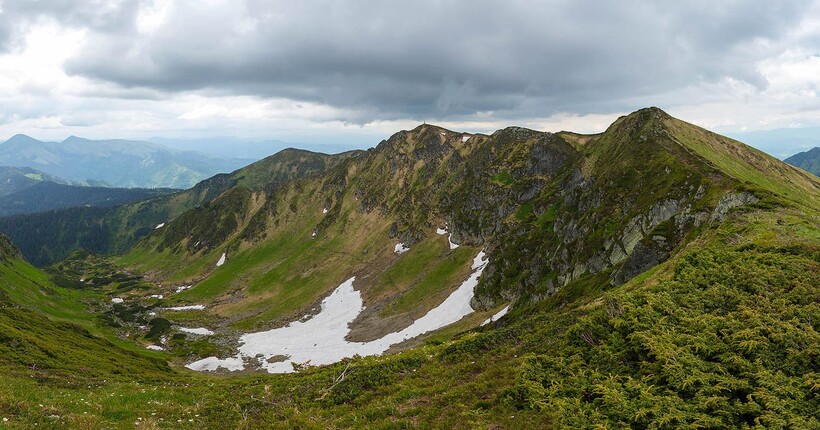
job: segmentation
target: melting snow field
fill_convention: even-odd
[[[403,243],[397,243],[394,248],[394,252],[397,254],[401,254],[407,251],[409,251],[410,248],[405,246]]]
[[[487,264],[483,250],[473,260],[471,275],[438,306],[403,330],[370,342],[349,342],[344,339],[349,332],[348,326],[364,309],[361,294],[353,288],[354,277],[347,280],[322,301],[320,313],[307,320],[293,322],[284,327],[262,332],[245,334],[239,338],[240,346],[236,356],[225,359],[211,357],[188,364],[189,370],[210,371],[224,368],[231,371],[244,369],[244,359],[257,360],[257,364],[271,373],[287,373],[293,371],[292,363],[318,365],[330,364],[357,354],[363,356],[381,354],[395,344],[456,322],[474,311],[470,305],[478,280]],[[284,360],[272,361],[284,356]]]
[[[201,310],[205,309],[205,305],[188,305],[186,306],[168,307],[164,309],[166,310],[175,311],[196,310]]]
[[[180,327],[179,330],[186,333],[201,335],[210,335],[214,334],[214,332],[206,328],[192,328]]]
[[[224,251],[223,253],[217,263],[216,262],[216,267],[219,267],[225,263],[226,259],[226,254]]]
[[[155,229],[159,229],[165,226],[165,223],[162,223],[158,224],[155,228]]]
[[[500,310],[500,311],[493,315],[482,323],[481,326],[483,326],[495,321],[499,320],[502,317],[509,311],[511,305],[507,305],[507,306]]]

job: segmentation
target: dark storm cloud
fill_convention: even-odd
[[[648,1],[426,1],[404,2],[368,1],[181,1],[172,2],[164,22],[153,32],[141,34],[136,26],[137,2],[123,2],[105,9],[73,6],[75,2],[4,2],[24,14],[50,14],[68,25],[90,27],[85,49],[66,64],[67,72],[128,87],[143,87],[167,92],[205,90],[216,93],[256,95],[325,103],[354,113],[346,121],[366,121],[382,118],[456,118],[483,111],[494,111],[498,115],[547,115],[560,110],[583,112],[628,108],[626,100],[678,90],[690,85],[730,78],[764,89],[767,80],[754,68],[756,62],[783,48],[778,43],[800,19],[807,2],[715,1],[662,2]]]

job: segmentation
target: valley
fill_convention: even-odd
[[[738,142],[675,118],[655,107],[621,116],[601,134],[549,133],[511,126],[488,134],[458,132],[428,124],[396,133],[369,150],[330,155],[289,149],[237,170],[203,180],[187,190],[104,208],[76,208],[0,219],[0,306],[0,418],[19,428],[544,428],[817,427],[820,321],[820,179]]]

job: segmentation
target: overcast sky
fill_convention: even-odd
[[[294,142],[350,142],[370,146],[396,131],[426,121],[465,131],[488,131],[514,124],[547,131],[599,132],[619,115],[653,104],[677,117],[722,132],[820,125],[820,1],[690,0],[683,2],[631,1],[394,1],[144,0],[0,0],[0,140],[20,132],[42,139],[61,139],[71,134],[94,138],[117,138],[229,136],[278,139]]]

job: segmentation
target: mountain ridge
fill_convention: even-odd
[[[372,149],[337,158],[288,153],[240,174],[219,176],[177,198],[188,201],[123,255],[106,257],[78,251],[47,270],[62,287],[50,287],[44,274],[12,257],[23,279],[36,279],[55,293],[41,296],[0,281],[0,290],[15,294],[38,314],[56,312],[43,298],[62,299],[70,310],[93,309],[101,330],[141,357],[162,358],[178,366],[232,374],[216,376],[166,371],[155,362],[129,360],[133,377],[118,375],[108,363],[77,379],[76,387],[54,394],[56,380],[70,369],[118,357],[117,349],[90,347],[102,356],[69,357],[64,363],[46,358],[64,353],[56,339],[62,332],[36,331],[44,353],[25,358],[19,342],[0,343],[14,361],[1,361],[0,408],[17,423],[45,425],[55,412],[59,425],[97,427],[141,425],[163,427],[292,426],[370,427],[539,428],[816,427],[818,351],[818,256],[820,190],[814,178],[735,142],[673,118],[654,108],[624,116],[601,134],[544,133],[510,126],[487,136],[460,133],[426,125],[396,133]],[[347,357],[334,364],[300,353],[385,339],[395,342],[385,355]],[[396,336],[456,299],[465,318],[404,340]],[[331,302],[346,295],[360,299],[363,308],[329,328],[321,325]],[[254,369],[296,370],[296,375],[264,375]],[[312,330],[288,342],[299,328]],[[465,283],[471,295],[457,294]],[[13,321],[10,332],[22,339]],[[39,379],[30,380],[33,364]]]

